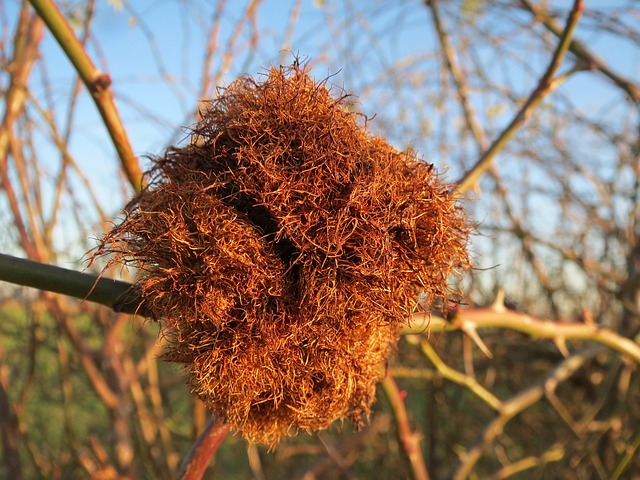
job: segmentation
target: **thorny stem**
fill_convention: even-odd
[[[137,193],[144,185],[143,175],[131,145],[125,128],[118,113],[110,87],[111,81],[109,75],[102,72],[95,66],[81,43],[75,35],[69,24],[56,5],[53,0],[30,0],[30,3],[47,26],[73,65],[78,74],[91,94],[119,156],[124,171],[130,184]]]
[[[583,10],[583,0],[575,0],[572,9],[568,17],[566,25],[557,48],[547,69],[534,90],[513,120],[485,152],[476,163],[458,182],[454,192],[455,196],[461,196],[473,187],[481,176],[490,168],[493,160],[496,156],[505,146],[547,95],[553,92],[566,76],[557,81],[553,78],[570,46],[573,33]]]
[[[544,338],[553,340],[561,349],[566,340],[585,340],[599,343],[628,356],[640,364],[640,345],[635,341],[618,334],[614,331],[595,324],[576,322],[563,322],[535,318],[523,313],[503,308],[483,308],[469,309],[458,312],[456,316],[447,320],[437,316],[417,313],[412,316],[410,326],[403,330],[405,334],[424,332],[427,328],[432,332],[439,332],[459,330],[465,332],[470,329],[504,328],[521,332],[529,335],[534,338]]]

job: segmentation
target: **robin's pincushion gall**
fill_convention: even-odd
[[[272,68],[259,79],[243,77],[221,91],[218,98],[204,105],[200,122],[193,129],[189,146],[168,148],[147,173],[148,185],[126,208],[126,218],[103,238],[101,253],[116,253],[111,262],[131,264],[140,269],[136,283],[152,316],[163,322],[170,343],[165,358],[184,365],[193,391],[213,411],[250,441],[273,445],[284,435],[326,428],[336,419],[349,418],[357,427],[370,411],[381,370],[402,328],[417,305],[449,297],[448,279],[469,265],[466,245],[470,227],[447,185],[441,183],[432,166],[368,133],[359,115],[350,112],[348,95],[333,95],[326,81],[316,83],[301,66]]]

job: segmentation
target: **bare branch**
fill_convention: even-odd
[[[629,356],[640,363],[640,344],[613,331],[595,324],[572,322],[563,322],[537,319],[526,314],[512,310],[497,310],[490,308],[479,308],[459,311],[456,316],[448,321],[440,317],[426,315],[422,313],[414,314],[409,328],[405,329],[405,333],[422,333],[427,326],[432,331],[439,331],[464,330],[467,324],[474,325],[476,329],[497,328],[504,328],[525,333],[534,338],[544,338],[558,341],[569,340],[586,340],[596,342]]]
[[[500,411],[503,407],[502,402],[488,390],[478,383],[476,379],[468,375],[459,372],[445,364],[428,342],[425,341],[421,343],[421,350],[429,359],[443,377],[451,381],[467,388],[495,410]]]
[[[52,0],[30,0],[32,5],[56,39],[73,65],[89,91],[98,109],[119,156],[122,167],[134,191],[139,191],[144,185],[144,180],[137,158],[134,153],[125,128],[118,113],[110,87],[111,81],[109,75],[102,72],[94,65],[85,49],[76,36],[65,18]]]
[[[582,13],[583,5],[583,0],[575,0],[557,48],[547,69],[539,81],[538,85],[512,121],[477,162],[458,182],[455,192],[459,197],[473,187],[483,173],[489,169],[494,158],[500,152],[546,96],[553,92],[566,77],[555,80],[553,78],[560,65],[568,49],[573,33]]]
[[[578,40],[571,40],[568,47],[571,52],[586,63],[588,68],[595,68],[623,90],[635,104],[640,102],[640,86],[632,81],[622,76],[615,72],[600,58],[592,52],[588,47]],[[561,26],[547,13],[544,4],[536,5],[528,0],[520,0],[525,9],[533,13],[536,19],[542,22],[545,27],[554,34],[559,37],[563,35]]]
[[[483,453],[496,439],[502,432],[505,425],[515,416],[535,403],[544,396],[545,392],[555,390],[559,384],[566,380],[588,360],[592,358],[602,351],[602,347],[594,347],[575,354],[562,362],[543,379],[520,393],[504,403],[500,414],[486,426],[473,447],[463,455],[457,468],[452,478],[456,480],[463,480],[469,477],[475,465]]]
[[[59,267],[10,256],[0,253],[0,280],[12,283],[70,296],[80,299],[108,306],[116,311],[124,313],[137,313],[144,316],[145,313],[141,306],[132,284],[66,269]]]

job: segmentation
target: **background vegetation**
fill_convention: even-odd
[[[245,73],[254,74],[267,64],[291,64],[292,52],[307,60],[317,78],[334,75],[331,81],[357,96],[371,128],[401,148],[414,147],[457,185],[478,231],[471,246],[476,268],[463,281],[465,304],[445,322],[434,315],[428,332],[419,314],[403,336],[378,395],[376,410],[367,429],[353,433],[346,425],[313,435],[299,434],[269,451],[228,435],[207,474],[223,478],[640,478],[640,139],[640,48],[640,7],[636,1],[440,0],[384,2],[302,1],[61,2],[57,5],[80,43],[65,55],[31,4],[10,0],[0,5],[0,89],[3,98],[0,129],[0,252],[81,270],[98,234],[110,227],[138,183],[146,152],[155,153],[186,138],[182,127],[194,122],[199,100],[216,95],[216,88]],[[0,287],[0,466],[1,478],[175,478],[182,460],[210,417],[191,395],[178,368],[156,360],[164,342],[154,323],[65,297],[3,283]],[[42,14],[52,4],[34,0]],[[134,272],[112,272],[126,279]]]

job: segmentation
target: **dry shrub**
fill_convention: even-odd
[[[129,263],[139,268],[138,286],[153,317],[165,320],[170,344],[165,358],[186,366],[192,391],[250,441],[275,444],[283,435],[326,428],[336,419],[348,417],[357,427],[369,413],[381,371],[403,325],[422,297],[430,304],[449,295],[448,278],[469,264],[466,249],[469,227],[446,185],[440,182],[432,166],[367,133],[358,115],[350,113],[348,96],[333,97],[325,81],[316,83],[302,67],[271,68],[260,80],[241,78],[222,91],[217,99],[206,104],[189,146],[169,148],[148,173],[149,186],[128,205],[126,219],[103,238],[102,252],[116,253],[112,262]]]

